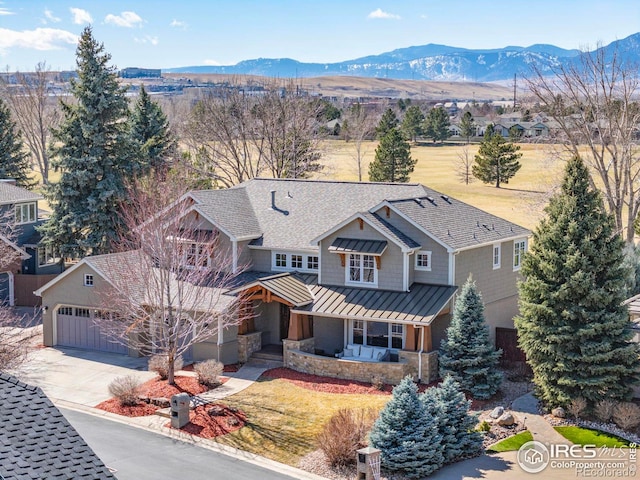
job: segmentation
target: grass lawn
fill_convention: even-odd
[[[575,426],[561,426],[559,427],[554,427],[558,433],[568,440],[578,445],[594,445],[597,447],[607,446],[605,447],[624,447],[628,446],[628,441],[607,433]]]
[[[549,191],[561,177],[564,165],[551,151],[558,146],[539,144],[521,144],[521,169],[507,184],[498,189],[493,186],[484,184],[476,180],[468,185],[461,182],[456,175],[456,162],[463,148],[462,144],[435,145],[427,143],[422,143],[411,148],[411,155],[418,160],[410,181],[424,184],[436,190],[530,229],[535,227],[542,215],[542,209],[547,203]],[[353,143],[349,143],[339,140],[329,140],[324,143],[324,153],[321,162],[326,168],[315,177],[320,178],[353,181],[358,179]],[[376,142],[366,142],[363,146],[364,158],[362,179],[368,181],[368,167],[375,155]],[[469,154],[472,160],[478,149],[479,144],[469,146]]]
[[[391,397],[387,395],[335,394],[317,392],[301,388],[285,380],[279,379],[261,379],[245,390],[225,399],[225,404],[239,408],[247,414],[247,426],[237,431],[216,439],[218,442],[267,457],[280,462],[296,466],[301,457],[317,448],[316,437],[330,417],[340,408],[364,408],[369,407],[381,409]]]
[[[499,442],[491,447],[487,452],[496,453],[511,451],[517,451],[521,446],[530,441],[533,441],[533,437],[531,433],[527,430],[507,438]]]

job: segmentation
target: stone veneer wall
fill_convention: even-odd
[[[259,332],[255,332],[242,335],[237,335],[238,345],[238,361],[241,363],[246,363],[254,352],[261,350],[262,346],[262,332],[257,331]]]
[[[313,337],[305,339],[299,340],[295,340],[283,339],[283,354],[284,366],[291,368],[288,363],[289,351],[298,351],[310,353],[313,353],[315,348],[315,339]]]
[[[416,381],[418,379],[419,365],[419,356],[422,355],[422,376],[421,381],[424,383],[430,383],[438,378],[438,353],[437,351],[418,353],[420,352],[406,351],[401,350],[399,353],[399,359],[406,362],[408,365],[407,374],[412,375]]]

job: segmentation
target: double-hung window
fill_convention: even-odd
[[[34,223],[37,219],[37,210],[35,201],[30,203],[27,203],[15,205],[15,223],[17,224]]]
[[[492,249],[493,269],[499,269],[501,266],[501,245],[499,244],[494,244]]]
[[[183,265],[187,268],[193,269],[198,268],[205,268],[211,266],[211,259],[210,250],[207,244],[193,242],[183,244]]]
[[[521,239],[523,240],[518,240],[514,241],[513,269],[515,271],[520,269],[522,265],[523,256],[526,250],[526,239]]]
[[[347,273],[347,282],[350,283],[377,284],[377,272],[375,258],[373,255],[361,254],[353,254],[349,254],[349,261]]]

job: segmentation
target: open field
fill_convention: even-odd
[[[286,84],[291,82],[314,94],[321,94],[325,96],[348,97],[370,97],[407,98],[427,100],[445,100],[458,99],[483,101],[488,100],[501,100],[513,98],[513,93],[510,87],[494,83],[464,82],[445,82],[418,80],[405,80],[382,78],[371,78],[351,76],[334,76],[288,79],[278,79],[249,75],[203,74],[187,73],[163,73],[163,77],[174,79],[182,79],[187,78],[197,82],[231,82],[262,85],[277,82]]]
[[[510,182],[499,189],[476,180],[468,185],[461,183],[456,174],[456,161],[463,148],[462,144],[435,145],[424,143],[411,148],[411,155],[419,160],[411,177],[412,182],[422,183],[436,190],[530,229],[535,227],[542,215],[542,210],[548,201],[548,192],[562,176],[563,162],[551,159],[550,146],[539,144],[521,144],[522,168]],[[316,178],[332,179],[354,181],[358,180],[353,144],[335,140],[326,142],[323,161],[325,168]],[[377,142],[366,142],[363,147],[365,161],[363,165],[363,180],[368,180],[368,165],[374,158]],[[469,155],[473,158],[478,148],[478,144],[469,146]]]

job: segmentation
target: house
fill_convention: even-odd
[[[62,270],[59,260],[50,248],[39,245],[40,237],[35,228],[45,220],[39,209],[38,202],[44,198],[40,195],[15,185],[15,181],[8,179],[0,179],[0,241],[14,249],[20,258],[10,266],[3,267],[4,271],[0,272],[0,302],[5,302],[10,305],[20,305],[31,306],[35,305],[32,291],[46,282]]]
[[[437,376],[437,350],[448,326],[456,290],[472,275],[483,297],[492,338],[497,329],[513,329],[513,318],[517,313],[517,282],[523,254],[527,249],[529,230],[421,185],[274,179],[254,179],[226,190],[192,191],[184,197],[192,203],[190,215],[197,216],[201,229],[210,231],[218,247],[233,253],[232,270],[248,264],[248,270],[239,276],[237,285],[222,296],[220,308],[228,308],[239,293],[246,307],[255,314],[193,348],[192,359],[218,358],[225,363],[246,362],[255,351],[274,345],[281,349],[285,365],[306,372],[369,381],[374,373],[395,384],[407,374],[429,382]],[[62,345],[111,350],[111,343],[99,330],[102,305],[98,293],[112,283],[125,258],[108,255],[86,258],[36,291],[43,301],[44,345]],[[205,258],[190,264],[206,267],[213,260]],[[194,244],[192,252],[207,252]],[[359,358],[348,361],[339,355]]]
[[[0,412],[3,420],[0,426],[1,438],[0,455],[1,479],[8,480],[63,478],[68,479],[115,479],[114,476],[40,388],[28,385],[5,373],[0,373]]]

